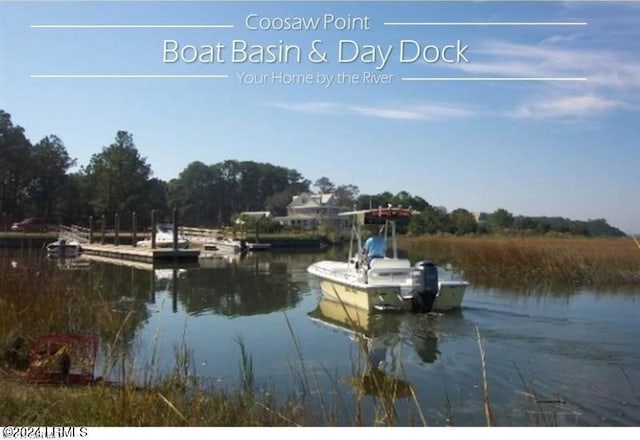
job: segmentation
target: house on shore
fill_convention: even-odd
[[[235,225],[240,225],[244,224],[244,219],[249,218],[258,221],[264,218],[271,218],[271,211],[242,211],[237,217],[235,221]]]
[[[345,207],[341,206],[335,194],[329,193],[322,193],[314,194],[305,192],[293,197],[287,208],[287,215],[283,217],[274,217],[274,220],[279,222],[284,225],[309,230],[316,229],[324,222],[330,221],[338,230],[343,231],[349,227],[349,218],[337,216],[338,214],[347,210]]]

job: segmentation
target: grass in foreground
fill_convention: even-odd
[[[176,348],[174,372],[165,377],[154,377],[155,371],[150,371],[143,388],[128,379],[116,384],[101,382],[88,386],[40,385],[29,383],[26,378],[29,344],[39,336],[53,334],[93,334],[99,337],[105,357],[106,378],[110,370],[122,368],[123,375],[129,357],[133,356],[130,343],[138,322],[144,318],[144,312],[136,309],[135,302],[120,302],[104,289],[98,273],[58,271],[42,260],[36,258],[13,265],[6,259],[0,259],[0,314],[0,424],[31,426],[329,426],[350,421],[340,416],[335,402],[323,402],[321,411],[315,410],[312,395],[321,395],[320,385],[305,372],[302,352],[293,335],[302,370],[291,374],[298,375],[299,392],[291,398],[276,402],[269,394],[256,392],[252,358],[240,340],[239,384],[237,390],[227,391],[200,385],[190,370],[190,352],[186,346]],[[386,417],[384,424],[393,425],[398,419]],[[361,426],[366,418],[355,418],[353,424]],[[117,295],[127,295],[126,290],[120,290]],[[95,373],[104,374],[98,365]]]
[[[132,305],[130,310],[119,310],[94,275],[54,271],[40,261],[36,260],[0,270],[0,401],[0,424],[30,426],[278,426],[331,426],[342,424],[359,426],[369,424],[392,426],[399,424],[427,425],[427,421],[411,386],[404,393],[401,380],[389,380],[385,377],[366,373],[373,368],[370,360],[358,381],[366,390],[325,398],[315,375],[306,370],[302,350],[287,320],[300,365],[292,370],[292,379],[299,384],[296,394],[289,399],[276,401],[269,394],[256,392],[253,361],[240,340],[239,384],[237,390],[229,391],[201,386],[189,371],[189,351],[186,346],[176,348],[174,371],[166,377],[147,381],[145,387],[138,387],[128,380],[115,386],[100,382],[90,386],[36,385],[26,382],[23,371],[26,366],[26,352],[23,346],[12,360],[7,354],[18,337],[28,341],[38,336],[53,333],[86,333],[99,335],[109,365],[115,368],[125,364],[129,348],[127,342],[135,332],[135,314],[141,312]],[[494,424],[490,404],[487,374],[482,354],[484,402],[478,401],[479,408],[484,404],[487,424]],[[397,414],[395,400],[398,394],[407,394],[415,405],[405,405],[411,414]],[[444,412],[448,424],[453,422],[453,409],[448,406]],[[369,395],[382,391],[371,406]],[[558,424],[552,417],[537,424]],[[364,342],[360,341],[365,359],[367,351]],[[483,354],[483,348],[478,334],[479,348]],[[345,410],[353,406],[352,414]],[[408,422],[400,422],[406,415]],[[366,389],[376,387],[376,392]]]

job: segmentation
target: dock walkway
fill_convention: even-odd
[[[153,249],[141,247],[136,247],[124,245],[98,244],[82,244],[82,249],[84,254],[117,259],[122,259],[150,263],[156,263],[179,262],[183,263],[190,262],[197,262],[201,251],[197,249],[181,249],[175,250],[171,248],[157,248]]]

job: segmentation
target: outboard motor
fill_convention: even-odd
[[[412,272],[413,293],[412,308],[413,312],[430,312],[432,308],[439,289],[438,284],[438,275],[437,268],[431,261],[420,261],[414,265]]]

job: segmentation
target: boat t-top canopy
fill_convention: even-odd
[[[339,213],[340,216],[352,216],[356,218],[358,224],[364,225],[365,224],[378,224],[383,223],[386,221],[392,221],[402,219],[407,219],[414,213],[410,208],[388,207],[378,207],[380,208],[351,211]]]

